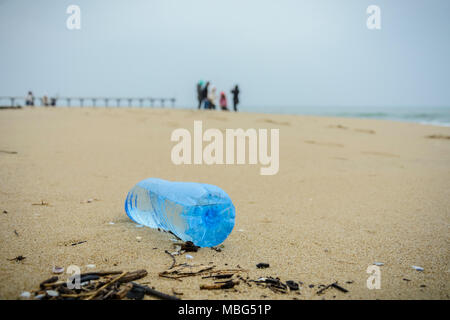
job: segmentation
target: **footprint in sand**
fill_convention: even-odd
[[[342,125],[338,124],[339,125],[330,125],[327,127],[331,128],[342,129],[346,130],[349,128]]]
[[[373,134],[377,133],[373,130],[369,129],[354,129],[354,131],[360,132],[362,133]]]
[[[225,122],[229,121],[229,119],[224,117],[211,116],[206,118],[212,120],[225,121]]]
[[[379,156],[386,157],[399,157],[399,156],[394,154],[383,152],[367,151],[362,151],[363,154]]]
[[[13,151],[0,150],[0,153],[12,154],[16,154],[19,152]]]
[[[340,147],[345,147],[341,144],[328,142],[318,142],[311,140],[305,140],[305,143],[319,145],[323,146]]]
[[[436,134],[432,135],[426,136],[426,138],[431,139],[439,139],[450,140],[450,136],[448,136],[440,134]]]
[[[168,127],[176,128],[180,128],[182,127],[181,124],[180,124],[176,122],[170,121],[166,123]]]
[[[273,124],[278,125],[290,126],[291,125],[290,123],[286,121],[282,122],[273,120],[271,119],[261,119],[257,121]]]

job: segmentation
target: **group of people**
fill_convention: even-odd
[[[56,98],[53,97],[49,99],[45,94],[41,99],[41,105],[46,106],[56,106]],[[32,92],[33,91],[29,91],[25,99],[25,104],[28,106],[34,106],[34,102],[35,98]]]
[[[216,109],[217,92],[217,88],[208,81],[205,83],[204,81],[200,80],[197,84],[198,110],[202,108],[206,109]],[[234,85],[236,86],[230,91],[233,97],[233,108],[236,113],[237,111],[237,106],[239,103],[239,95],[240,91],[238,85]],[[229,111],[228,106],[227,98],[225,93],[223,90],[220,94],[219,103],[221,110],[225,111]]]

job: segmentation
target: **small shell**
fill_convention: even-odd
[[[59,295],[59,293],[57,291],[53,290],[47,290],[46,292],[49,296],[54,297],[60,296]]]
[[[424,271],[424,268],[423,268],[419,266],[413,266],[411,267],[417,271]]]
[[[52,271],[55,274],[60,274],[64,272],[64,267],[53,266]]]
[[[193,259],[193,256],[192,256],[188,254],[186,256],[187,259]]]
[[[89,264],[85,266],[88,268],[94,268],[97,266],[94,264]]]

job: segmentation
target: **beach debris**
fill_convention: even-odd
[[[91,203],[95,201],[101,201],[98,199],[92,198],[94,199],[89,199],[79,202],[83,204],[90,203]]]
[[[55,297],[59,296],[59,292],[58,292],[54,290],[46,290],[46,293],[51,297]]]
[[[142,241],[142,237],[138,236],[136,238],[137,242],[141,242]]]
[[[269,268],[270,265],[267,263],[259,263],[255,266],[260,269],[266,268]]]
[[[60,274],[64,272],[64,267],[53,266],[52,271],[52,273],[56,274]]]
[[[82,244],[88,242],[86,241],[78,241],[70,244],[72,245],[70,246],[74,246]]]
[[[214,268],[214,266],[207,266],[199,264],[181,264],[179,265],[174,265],[169,269],[160,273],[159,274],[160,277],[170,278],[172,279],[176,279],[198,275],[204,274],[205,272],[210,270]]]
[[[23,291],[20,295],[20,297],[27,299],[31,297],[31,293],[27,291]]]
[[[89,264],[85,266],[88,268],[94,268],[97,266],[94,264]]]
[[[9,261],[14,261],[19,262],[24,260],[27,258],[24,256],[20,255],[16,257],[11,259],[6,259]]]
[[[40,283],[40,288],[43,289],[46,285],[55,283],[59,279],[58,276],[54,276]]]
[[[288,292],[287,290],[288,286],[282,282],[280,280],[277,276],[277,278],[267,277],[268,278],[263,277],[256,280],[250,280],[248,281],[255,282],[258,286],[262,286],[271,290],[276,293],[282,293],[284,294]]]
[[[40,203],[32,203],[32,205],[37,206],[47,206],[51,205],[47,202],[43,200],[42,199]]]
[[[407,281],[408,282],[412,280],[405,278],[404,278],[401,280]]]
[[[183,295],[184,293],[180,291],[176,288],[172,288],[172,293],[175,295]]]
[[[144,294],[156,297],[161,299],[168,300],[180,300],[180,298],[160,292],[154,289],[144,285],[140,285],[136,283],[132,283],[134,291],[135,290],[139,290],[144,292]]]
[[[165,254],[166,252],[172,259],[172,263],[170,267],[168,268],[171,269],[176,265],[176,259],[172,253],[171,253],[167,250],[165,250]]]
[[[14,234],[19,237],[19,235],[17,231],[15,230],[14,229]]]
[[[95,300],[122,299],[126,298],[131,299],[143,299],[144,295],[149,295],[157,297],[161,299],[179,300],[179,298],[174,296],[168,295],[145,286],[132,282],[147,276],[147,270],[137,270],[132,272],[112,271],[101,271],[81,274],[80,277],[81,288],[69,289],[67,285],[67,281],[59,281],[57,275],[40,283],[40,289],[34,292],[34,299],[64,300],[68,299],[73,300]],[[28,295],[24,294],[24,297],[31,297],[31,293]]]
[[[6,214],[9,212],[7,210],[3,210],[3,213]]]
[[[240,283],[240,281],[238,280],[226,280],[228,281],[216,282],[213,284],[204,284],[200,285],[200,289],[203,290],[209,290],[224,289],[228,289],[232,288]]]
[[[216,251],[217,252],[221,252],[224,247],[224,245],[222,244],[219,245],[214,247],[211,247],[211,249]]]
[[[193,259],[193,256],[192,256],[188,254],[186,256],[187,259]]]
[[[286,280],[286,284],[289,288],[289,289],[294,291],[299,290],[299,284],[296,282],[292,280],[288,280],[287,282]]]
[[[374,262],[373,265],[380,266],[384,266],[384,263],[380,262]]]
[[[414,266],[414,265],[411,267],[417,271],[421,271],[420,272],[424,271],[424,268],[423,268],[419,266]]]
[[[197,246],[192,243],[194,242],[188,241],[181,244],[181,250],[184,250],[186,252],[197,252],[200,247]]]
[[[316,292],[317,295],[319,295],[323,294],[326,290],[330,288],[334,288],[344,293],[347,293],[348,291],[348,290],[342,287],[336,282],[330,284],[325,286],[323,285],[321,285],[321,289]]]
[[[115,225],[115,223],[111,221],[112,222],[108,222],[109,225]]]

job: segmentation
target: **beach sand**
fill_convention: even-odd
[[[92,108],[26,108],[0,111],[0,299],[17,299],[22,291],[37,289],[41,281],[50,277],[53,266],[79,265],[82,271],[147,269],[148,277],[138,280],[166,293],[183,292],[182,299],[449,299],[450,145],[450,128],[376,120],[162,109]],[[172,235],[147,228],[136,228],[123,210],[126,193],[139,181],[150,176],[169,180],[202,182],[218,185],[229,194],[236,208],[236,225],[220,253],[206,247],[192,253],[192,261],[184,255],[176,258],[178,262],[213,264],[219,269],[242,267],[251,279],[269,276],[304,282],[300,293],[278,294],[268,289],[242,283],[233,289],[211,291],[198,289],[200,284],[211,283],[210,279],[191,277],[178,281],[158,277],[159,273],[170,267],[172,260],[164,251],[173,251]],[[280,170],[275,176],[260,176],[260,165],[173,165],[170,156],[174,143],[170,141],[171,131],[180,127],[193,131],[193,120],[203,120],[203,128],[280,128]],[[369,276],[365,270],[375,262],[381,262],[381,289],[368,290],[366,283]],[[346,294],[330,287],[323,295],[316,295],[318,284],[329,284],[335,281],[350,291]],[[269,269],[256,269],[259,262],[270,263]],[[19,262],[9,260],[21,255],[26,258]],[[424,267],[424,272],[413,270],[412,265]],[[34,205],[43,201],[49,205]],[[443,135],[432,139],[429,135]]]

